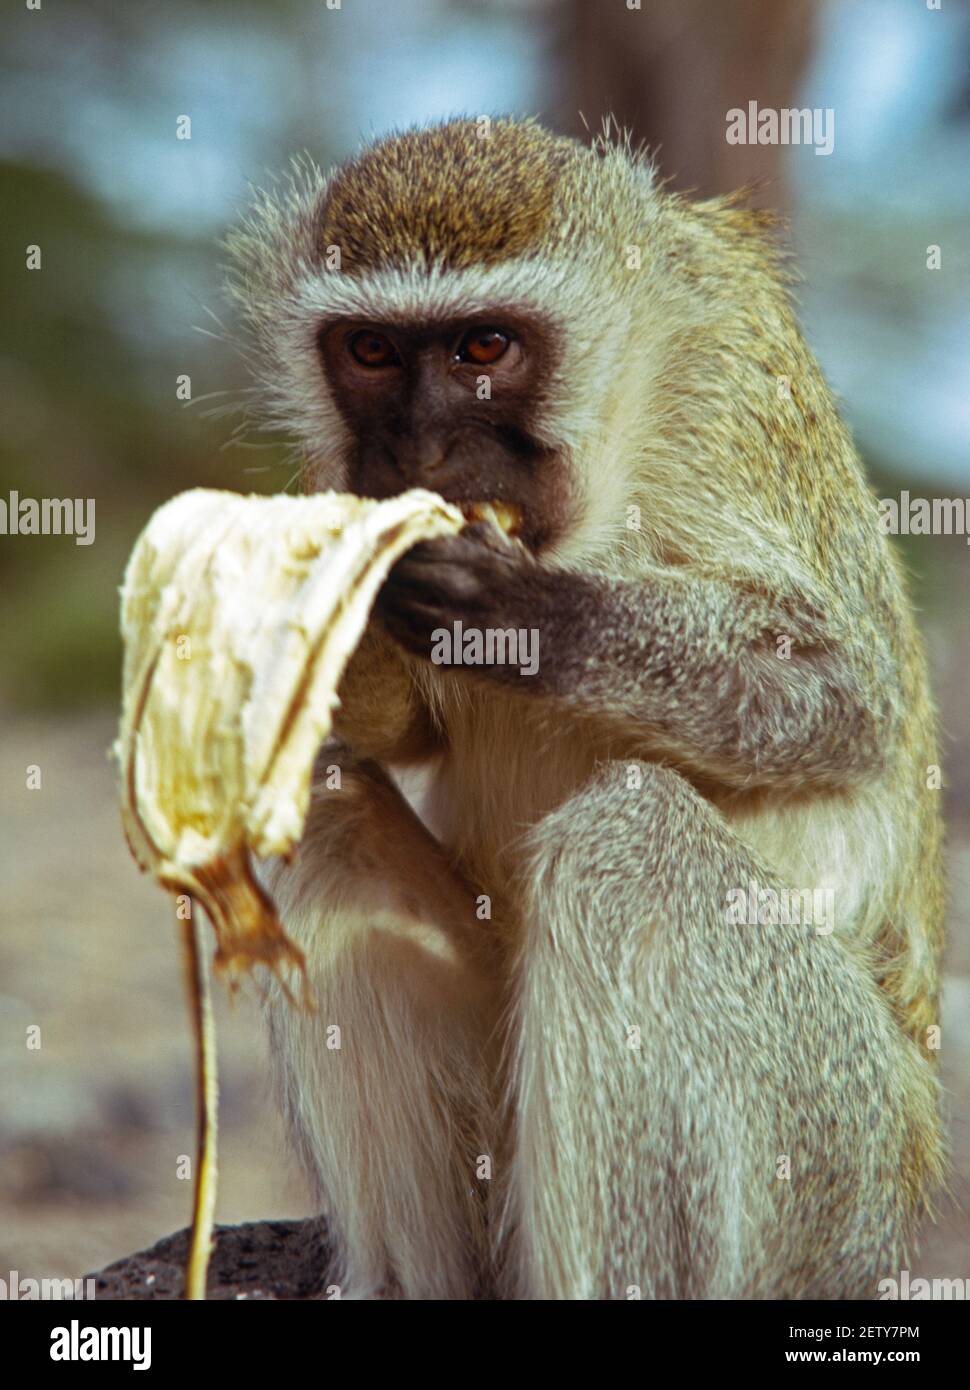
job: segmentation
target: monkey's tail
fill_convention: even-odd
[[[206,1280],[211,1249],[218,1174],[217,1161],[217,1128],[218,1094],[217,1058],[210,986],[204,950],[200,939],[202,914],[196,902],[188,919],[181,921],[183,958],[195,1053],[195,1068],[197,1144],[192,1226],[186,1273],[185,1297],[190,1300],[204,1300],[206,1296]]]

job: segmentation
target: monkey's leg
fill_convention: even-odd
[[[845,922],[827,937],[809,926],[731,924],[727,908],[728,889],[781,887],[686,780],[667,768],[635,763],[642,785],[628,789],[629,768],[613,763],[531,831],[510,1085],[516,1140],[505,1205],[503,1262],[511,1296],[542,1298],[705,1298],[876,1297],[876,1280],[897,1273],[921,1194],[939,1169],[936,1083],[929,1068],[899,1029],[864,963],[853,955]]]
[[[475,898],[386,776],[372,763],[344,766],[339,791],[316,783],[306,830],[292,864],[274,866],[267,880],[287,930],[304,951],[317,1012],[291,1009],[274,985],[266,1006],[284,1109],[329,1220],[337,1255],[329,1278],[351,1297],[469,1298],[486,1272],[483,1195],[476,1189],[475,1156],[488,1151],[489,1109],[485,1057],[494,1025],[486,924],[475,919]]]

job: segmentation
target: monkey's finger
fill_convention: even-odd
[[[411,595],[442,606],[461,604],[474,606],[483,596],[482,576],[460,563],[417,560],[394,571],[381,590],[381,601],[394,602],[394,595]]]
[[[468,533],[494,531],[495,528],[477,524],[459,535],[437,538],[430,541],[418,543],[397,561],[390,574],[407,571],[417,567],[434,566],[452,564],[466,568],[474,567],[476,563],[492,563],[496,555],[496,550],[487,544],[484,535]]]
[[[474,595],[469,591],[462,595],[456,593],[447,586],[433,581],[429,577],[425,582],[403,579],[385,586],[378,596],[376,607],[382,617],[396,615],[401,618],[419,614],[440,623],[463,615],[467,616],[477,611]]]
[[[435,640],[432,634],[447,621],[438,609],[419,604],[412,604],[406,608],[381,611],[381,616],[385,627],[391,637],[407,650],[415,654],[430,659]]]

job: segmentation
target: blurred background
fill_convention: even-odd
[[[952,0],[708,0],[470,0],[169,0],[152,6],[92,1],[7,7],[0,70],[0,196],[4,311],[0,334],[0,496],[95,498],[96,542],[78,547],[69,536],[0,536],[0,916],[0,1276],[79,1276],[187,1224],[191,1184],[177,1177],[177,1156],[194,1152],[191,1065],[175,933],[167,898],[136,873],[121,836],[109,750],[119,705],[117,592],[129,548],[154,507],[192,485],[268,492],[295,485],[286,442],[252,433],[239,412],[247,383],[222,295],[219,241],[259,185],[304,148],[326,167],[387,130],[459,113],[530,113],[579,136],[611,112],[651,147],[674,186],[706,196],[755,182],[755,201],[784,211],[803,280],[799,295],[804,326],[852,424],[880,496],[970,497],[968,454],[970,331],[970,10]],[[957,1162],[952,1197],[924,1238],[918,1269],[935,1277],[970,1277],[970,555],[964,535],[900,539],[930,646],[946,738],[952,917],[942,1050]],[[301,1177],[279,1141],[253,999],[218,996],[223,1133],[220,1221],[303,1215],[309,1210]],[[826,107],[835,112],[835,150],[820,156],[809,146],[728,145],[725,113],[754,100],[762,107]],[[41,247],[42,269],[26,270],[27,247]],[[192,402],[177,399],[177,378],[189,376]],[[928,247],[940,247],[941,268],[927,269]],[[178,119],[188,116],[192,138],[177,139]],[[41,787],[28,789],[29,766],[40,768]]]

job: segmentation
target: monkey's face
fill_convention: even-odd
[[[512,312],[499,310],[473,317],[421,322],[371,321],[342,317],[321,326],[317,341],[327,383],[351,440],[347,465],[347,486],[361,496],[385,498],[414,487],[427,488],[462,506],[469,515],[474,504],[492,504],[514,533],[535,552],[555,541],[567,523],[568,502],[559,455],[537,439],[532,425],[552,363],[549,338],[540,326]]]
[[[632,467],[642,440],[639,418],[650,409],[650,374],[664,355],[642,324],[662,321],[644,309],[639,291],[648,276],[631,276],[624,257],[648,220],[640,199],[650,185],[620,150],[609,157],[527,123],[501,119],[485,123],[463,120],[387,138],[324,178],[313,166],[297,169],[290,185],[260,199],[250,220],[231,238],[236,293],[253,333],[263,416],[300,441],[305,486],[383,498],[420,485],[464,506],[499,504],[521,514],[518,538],[547,562],[576,562],[614,554],[616,534],[634,490]]]

